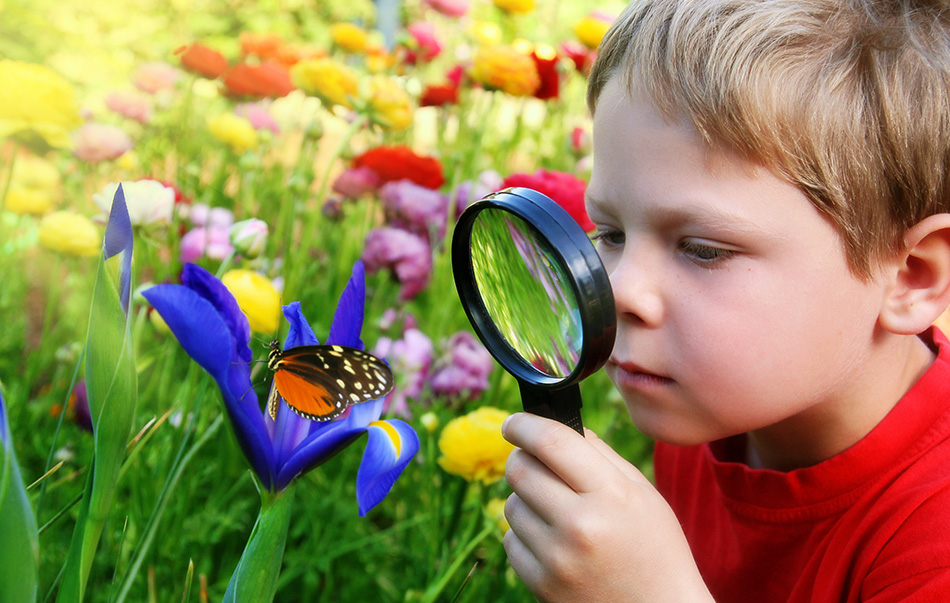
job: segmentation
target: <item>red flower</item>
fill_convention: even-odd
[[[563,207],[578,223],[587,232],[593,230],[594,225],[587,215],[584,200],[584,195],[586,188],[586,183],[569,173],[551,170],[538,169],[534,174],[512,174],[503,181],[503,187],[525,187],[533,189],[546,195]]]
[[[563,42],[560,48],[562,53],[572,61],[577,71],[586,77],[595,59],[597,54],[596,50],[591,50],[578,42],[572,41]]]
[[[392,181],[407,179],[419,185],[432,189],[438,189],[445,181],[440,163],[435,158],[417,155],[410,148],[403,146],[382,146],[370,150],[354,159],[354,167],[367,167],[373,170],[379,176],[380,184]]]
[[[267,61],[257,65],[242,63],[237,64],[225,74],[223,81],[230,95],[239,97],[246,96],[257,98],[270,98],[283,97],[290,93],[294,88],[287,68],[279,63]]]
[[[429,85],[423,92],[420,98],[419,104],[423,107],[430,106],[441,106],[449,104],[457,104],[459,91],[457,85],[450,83],[445,84]]]
[[[187,46],[176,49],[175,54],[180,54],[181,65],[190,71],[210,79],[215,79],[221,76],[228,68],[228,62],[223,54],[197,42]]]
[[[559,95],[559,91],[560,79],[558,69],[559,58],[553,48],[547,47],[543,49],[536,47],[532,52],[531,56],[535,63],[540,80],[540,84],[537,90],[535,91],[534,96],[542,100],[557,99]]]

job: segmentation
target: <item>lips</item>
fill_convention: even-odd
[[[666,386],[675,383],[673,379],[653,372],[633,362],[620,360],[612,358],[607,363],[608,368],[614,375],[614,381],[618,387],[624,387],[634,389],[640,389],[660,387]]]

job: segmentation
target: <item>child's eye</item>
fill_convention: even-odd
[[[700,243],[692,240],[685,240],[680,243],[680,250],[686,254],[692,261],[707,267],[711,267],[733,256],[736,252],[734,250]]]
[[[622,231],[604,228],[606,229],[598,229],[591,237],[596,245],[601,245],[601,244],[612,247],[618,247],[623,245],[625,241],[625,235]]]

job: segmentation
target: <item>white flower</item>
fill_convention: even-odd
[[[148,179],[134,181],[122,181],[122,186],[132,225],[159,223],[166,223],[171,222],[175,199],[174,189],[154,180]],[[96,204],[104,213],[109,214],[119,183],[109,183],[98,193],[93,194],[93,199]]]

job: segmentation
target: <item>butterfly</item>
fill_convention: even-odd
[[[362,350],[338,345],[307,345],[295,347],[282,351],[277,341],[271,341],[267,367],[274,372],[274,383],[268,399],[267,410],[272,419],[276,420],[279,395],[294,412],[307,419],[319,421],[330,421],[344,412],[349,405],[380,398],[390,392],[394,385],[393,374],[388,365],[380,359]]]

